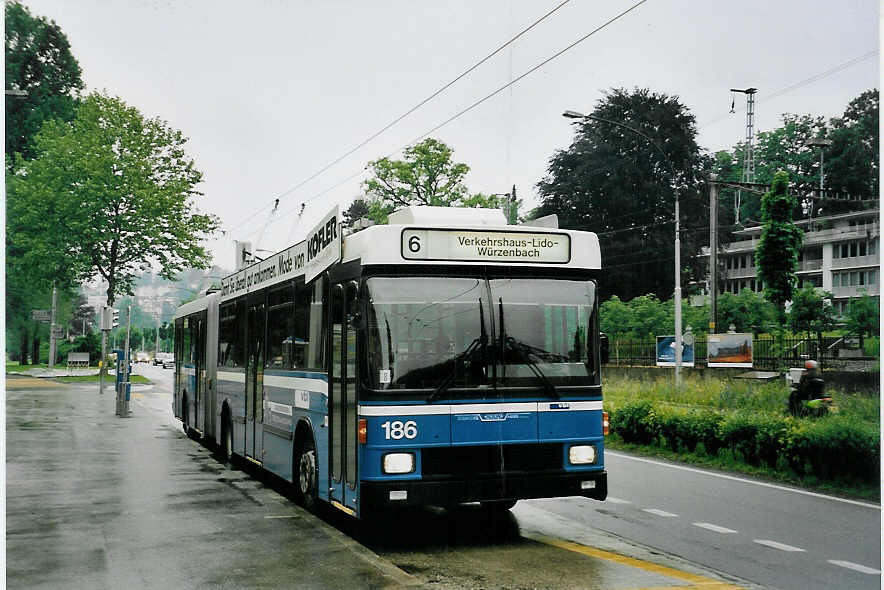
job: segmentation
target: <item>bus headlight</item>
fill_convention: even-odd
[[[596,453],[596,448],[592,445],[576,445],[569,448],[569,462],[576,465],[585,464],[590,464],[595,463],[597,454]]]
[[[411,473],[415,471],[415,458],[413,453],[390,453],[383,456],[383,472],[386,474],[400,474]]]

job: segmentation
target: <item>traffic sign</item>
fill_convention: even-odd
[[[34,309],[36,310],[32,310],[32,319],[38,321],[47,322],[51,322],[51,310],[40,310]]]

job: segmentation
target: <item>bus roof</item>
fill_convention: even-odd
[[[594,233],[523,225],[507,225],[503,212],[491,209],[433,207],[408,207],[391,214],[388,225],[372,226],[343,238],[339,229],[337,209],[332,212],[309,234],[309,238],[263,260],[241,269],[222,280],[220,297],[223,301],[300,276],[309,281],[331,263],[358,260],[364,265],[496,265],[596,270],[602,268],[598,238]],[[335,258],[324,255],[330,251]]]

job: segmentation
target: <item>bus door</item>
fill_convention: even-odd
[[[249,305],[247,315],[247,349],[245,389],[246,419],[245,430],[245,456],[262,463],[263,429],[263,379],[265,348],[265,306],[262,302]]]
[[[195,360],[194,409],[194,424],[197,430],[201,432],[205,432],[205,412],[206,376],[206,352],[207,321],[204,312],[195,321],[193,326],[194,330],[193,339],[196,351]]]
[[[357,444],[356,354],[356,339],[355,320],[357,309],[357,285],[355,281],[333,285],[332,290],[331,320],[332,352],[330,366],[330,382],[329,405],[331,440],[330,450],[331,468],[331,480],[329,484],[331,500],[355,511],[358,493]]]

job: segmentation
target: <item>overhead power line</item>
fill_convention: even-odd
[[[318,171],[299,182],[295,185],[278,195],[277,199],[287,196],[308,182],[316,178],[344,159],[357,151],[385,132],[469,74],[510,45],[557,11],[571,0],[564,0],[500,46],[424,99],[358,144],[342,155],[332,161]],[[251,217],[239,225],[235,229],[245,224]]]
[[[874,50],[837,65],[829,69],[796,83],[773,92],[773,93],[759,97],[756,101],[758,103],[777,97],[837,73],[854,65],[877,55],[877,50]],[[705,122],[697,128],[703,128],[728,118],[731,113],[744,110],[746,108],[741,108],[727,113]]]
[[[434,132],[452,122],[523,79],[589,38],[617,21],[649,0],[640,0],[572,43],[536,65],[501,87],[485,96],[414,139],[385,156],[389,158]],[[302,201],[303,202],[310,202],[322,194],[324,194],[364,172],[361,170],[333,187]],[[285,217],[288,213],[273,220],[274,224]]]

